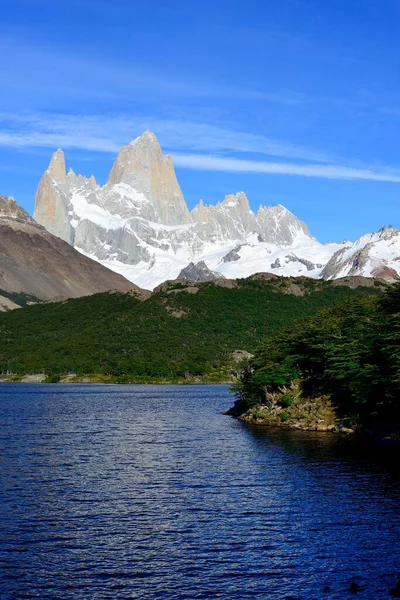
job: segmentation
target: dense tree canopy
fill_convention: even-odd
[[[266,392],[276,390],[297,380],[301,382],[302,394],[306,396],[329,395],[334,401],[339,414],[353,414],[364,424],[381,419],[399,421],[400,417],[400,283],[389,288],[381,295],[352,297],[335,307],[321,310],[314,316],[298,321],[292,326],[264,339],[244,371],[237,389],[241,400],[241,410],[264,401]]]
[[[62,302],[34,306],[0,315],[0,372],[20,374],[44,372],[51,374],[74,372],[80,375],[101,374],[125,380],[142,378],[148,380],[206,377],[219,381],[226,379],[235,367],[230,353],[238,349],[253,352],[261,338],[318,311],[324,307],[331,307],[341,301],[375,293],[376,287],[355,290],[329,282],[315,281],[304,278],[295,279],[254,276],[231,285],[217,285],[211,282],[193,286],[175,282],[165,286],[144,302],[129,294],[109,293]]]

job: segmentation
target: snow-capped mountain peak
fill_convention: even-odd
[[[244,192],[231,193],[215,204],[207,204],[202,200],[189,212],[176,176],[171,156],[164,156],[156,137],[152,132],[147,131],[121,149],[113,164],[106,184],[100,187],[93,176],[76,175],[71,169],[66,175],[63,150],[55,152],[38,186],[34,218],[52,233],[68,242],[83,253],[99,261],[141,287],[151,289],[167,279],[173,279],[191,263],[204,263],[205,267],[228,278],[243,277],[259,272],[266,271],[281,275],[300,275],[332,277],[341,276],[352,270],[358,273],[358,267],[350,257],[352,253],[363,252],[357,259],[361,269],[372,275],[383,265],[376,261],[375,248],[386,248],[399,239],[398,231],[388,227],[362,238],[353,244],[321,244],[311,236],[307,226],[282,205],[261,207],[254,213]],[[400,257],[400,248],[392,251]]]
[[[376,232],[366,234],[362,236],[353,243],[347,243],[333,255],[322,271],[321,276],[325,279],[332,279],[344,276],[359,275],[370,277],[383,278],[387,280],[393,280],[398,278],[398,272],[400,268],[400,230],[390,226],[384,226]]]

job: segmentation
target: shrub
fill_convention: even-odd
[[[45,381],[44,379],[44,383],[59,383],[60,381],[60,374],[51,373],[47,375]]]
[[[280,407],[285,408],[286,408],[290,407],[293,401],[293,397],[292,395],[287,393],[288,394],[284,394],[280,399],[278,403]]]

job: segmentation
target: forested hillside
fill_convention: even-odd
[[[237,389],[239,400],[235,408],[237,414],[250,413],[261,415],[254,407],[264,406],[266,419],[279,416],[282,422],[287,422],[293,414],[290,407],[295,400],[301,408],[301,399],[315,400],[322,399],[329,400],[337,416],[353,428],[364,428],[390,425],[391,431],[400,424],[400,285],[399,282],[379,295],[353,297],[332,308],[321,310],[314,316],[301,320],[264,339],[244,371]],[[271,413],[271,403],[276,405]]]
[[[343,301],[376,294],[380,287],[379,283],[368,280],[358,281],[358,289],[351,289],[355,280],[328,282],[311,280],[306,278],[282,278],[271,275],[257,275],[244,280],[212,282],[197,284],[174,282],[162,285],[159,290],[143,303],[133,294],[107,293],[62,302],[34,306],[0,315],[0,373],[15,375],[44,372],[54,377],[68,373],[116,378],[120,381],[148,381],[190,379],[201,378],[206,381],[222,381],[231,379],[238,369],[232,354],[236,349],[254,352],[261,338],[316,312],[325,307],[331,307]]]

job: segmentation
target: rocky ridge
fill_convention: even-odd
[[[23,208],[18,205],[15,199],[11,197],[7,197],[0,195],[0,219],[3,221],[7,219],[11,219],[15,221],[15,222],[31,224],[39,228],[40,226]]]

